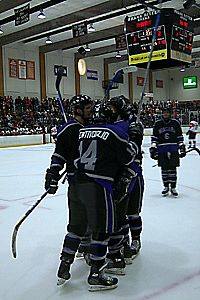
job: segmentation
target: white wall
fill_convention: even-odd
[[[17,43],[19,44],[10,45],[3,47],[4,79],[4,83],[5,95],[12,95],[14,98],[19,95],[22,97],[27,96],[31,97],[36,96],[40,99],[40,86],[39,63],[39,49],[31,46],[24,45],[23,43]],[[179,69],[175,69],[158,71],[153,71],[153,91],[155,100],[166,100],[170,99],[181,100],[200,100],[200,68],[192,68],[188,69],[182,74]],[[70,98],[75,94],[75,80],[74,59],[74,55],[71,51],[59,51],[51,52],[45,55],[46,59],[46,82],[47,96],[52,97],[57,95],[55,87],[54,65],[59,64],[68,66],[68,77],[62,79],[60,89],[63,97]],[[103,60],[103,56],[97,57],[86,58],[87,68],[98,71],[99,78],[98,81],[87,79],[86,75],[81,76],[81,93],[87,94],[93,98],[102,98],[104,95],[104,91],[102,87],[102,80],[104,79]],[[8,60],[10,58],[29,60],[35,61],[35,80],[26,80],[10,78]],[[133,73],[133,97],[136,101],[141,98],[142,87],[137,86],[137,76],[145,77],[145,69],[138,69],[138,73]],[[198,79],[198,86],[196,89],[186,90],[183,89],[183,76],[195,75]],[[111,96],[120,95],[122,94],[128,97],[128,75],[124,74],[124,84],[119,84],[119,88],[111,91]],[[127,62],[117,62],[109,65],[109,78],[112,78],[115,71],[127,65]],[[163,80],[164,84],[164,88],[156,88],[156,80]],[[149,84],[147,81],[146,92],[149,92]]]
[[[161,71],[153,71],[153,89],[154,99],[157,100],[165,101],[169,99],[170,99],[170,75],[168,70],[165,70]],[[156,87],[156,80],[163,80],[163,88],[160,88]]]
[[[102,99],[104,95],[104,91],[102,87],[102,80],[104,80],[104,73],[103,58],[97,57],[90,57],[85,59],[86,63],[86,68],[90,70],[93,70],[98,71],[98,80],[93,80],[87,79],[87,74],[84,75],[80,77],[80,90],[81,94],[85,94],[95,99]]]
[[[181,100],[200,100],[200,68],[193,68],[195,67],[187,69],[186,70],[185,72],[181,72],[178,70],[170,70],[169,73],[169,91],[170,99]],[[185,77],[186,76],[197,76],[197,88],[193,89],[183,89],[183,77]]]
[[[39,64],[39,52],[37,47],[36,49],[30,48],[26,48],[22,43],[18,44],[11,45],[3,47],[3,58],[4,80],[4,87],[5,91],[4,94],[6,95],[10,95],[14,97],[18,96],[19,94],[21,97],[28,96],[32,97],[35,96],[40,97],[40,87]],[[9,76],[9,58],[12,58],[26,60],[35,61],[35,80],[27,80],[11,78]]]
[[[43,144],[43,134],[38,134],[36,135],[28,135],[10,136],[0,136],[0,148],[16,146],[35,145]],[[50,139],[50,134],[47,134],[45,135],[46,143],[50,143],[51,137]]]

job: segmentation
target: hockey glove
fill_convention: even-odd
[[[186,156],[186,148],[184,144],[180,144],[182,145],[179,145],[179,149],[180,153],[179,155],[181,159],[182,158]]]
[[[143,136],[143,130],[144,130],[143,126],[141,122],[140,123],[132,122],[129,126],[129,135],[130,141],[132,141],[136,143],[137,145],[141,145],[142,144]]]
[[[157,147],[152,146],[152,147],[149,148],[150,156],[152,159],[157,160],[158,158],[158,154]]]
[[[122,201],[128,194],[129,193],[129,189],[131,182],[136,175],[135,173],[135,176],[127,170],[123,170],[121,174],[119,176],[115,181],[114,188],[114,198],[118,203]]]
[[[59,172],[58,171],[53,169],[54,168],[51,168],[46,170],[45,181],[45,188],[46,192],[48,189],[48,193],[51,194],[55,194],[58,188],[59,174]]]

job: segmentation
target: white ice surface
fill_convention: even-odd
[[[0,296],[0,300],[63,300],[69,299],[88,300],[92,299],[121,300],[200,300],[200,294],[200,158],[195,152],[191,152],[187,157],[181,160],[181,166],[178,170],[178,185],[179,197],[175,199],[171,196],[163,198],[160,194],[162,187],[160,171],[159,167],[152,167],[155,163],[148,155],[149,137],[145,137],[144,146],[144,163],[145,193],[142,212],[143,222],[142,245],[141,253],[135,260],[132,265],[126,267],[126,276],[119,278],[119,285],[117,289],[108,291],[92,293],[87,291],[87,278],[89,269],[83,260],[75,260],[72,269],[72,278],[65,286],[58,288],[56,284],[56,275],[59,262],[59,255],[64,237],[67,220],[66,186],[61,185],[55,197],[48,195],[21,226],[18,233],[17,245],[18,257],[14,259],[11,253],[11,237],[14,226],[19,219],[40,197],[43,192],[44,173],[49,164],[54,145],[0,149]],[[200,145],[200,136],[198,136],[198,148]]]

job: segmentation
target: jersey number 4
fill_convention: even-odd
[[[95,165],[97,158],[97,141],[95,140],[93,140],[89,145],[85,152],[83,152],[83,143],[81,140],[79,149],[81,158],[80,159],[81,164],[84,164],[84,168],[87,170],[89,170],[94,171],[95,167]]]

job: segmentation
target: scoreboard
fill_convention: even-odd
[[[165,8],[161,10],[160,22],[158,28],[153,50],[151,62],[151,68],[161,68],[182,65],[185,63],[191,63],[191,59],[193,38],[193,18],[179,11],[170,8],[165,10]],[[151,12],[146,12],[143,14],[131,17],[126,17],[125,22],[125,29],[129,61],[129,65],[141,64],[141,67],[145,66],[149,59],[156,20],[158,12],[156,10]]]

